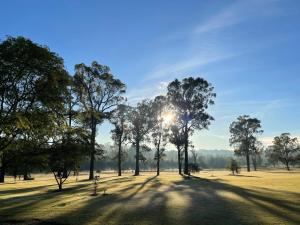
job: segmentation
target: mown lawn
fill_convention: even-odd
[[[15,184],[10,183],[0,184],[0,224],[98,224],[147,225],[162,224],[173,225],[177,224],[192,225],[208,224],[215,225],[219,224],[224,225],[254,224],[259,225],[300,225],[300,172],[271,171],[243,172],[237,176],[230,175],[228,171],[204,171],[191,178],[187,179],[175,173],[163,172],[157,178],[154,173],[144,173],[140,176],[136,177],[128,174],[122,177],[118,177],[111,174],[104,174],[99,185],[99,196],[91,196],[93,184],[89,181],[85,180],[86,176],[79,177],[79,181],[75,183],[75,178],[71,177],[64,187],[64,191],[56,192],[57,187],[51,175],[37,176],[34,181],[19,181]],[[102,189],[107,189],[104,196]]]

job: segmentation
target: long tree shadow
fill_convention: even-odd
[[[68,191],[59,193],[40,193],[30,196],[17,197],[7,204],[8,208],[0,209],[0,214],[5,215],[13,214],[17,216],[26,210],[29,213],[31,209],[45,205],[53,204],[54,209],[61,207],[69,207],[68,210],[62,211],[51,218],[50,222],[52,221],[61,223],[76,224],[128,224],[132,225],[157,224],[171,225],[176,224],[184,225],[197,224],[209,225],[211,224],[216,225],[220,224],[225,225],[237,224],[241,225],[260,224],[266,224],[263,217],[267,215],[280,222],[288,222],[288,224],[300,224],[300,206],[295,204],[299,198],[299,193],[288,192],[289,199],[293,199],[296,201],[291,201],[286,199],[282,199],[282,196],[287,196],[287,193],[261,188],[256,190],[243,188],[225,183],[220,179],[205,179],[197,177],[192,177],[189,179],[178,179],[164,184],[163,177],[152,176],[141,181],[133,177],[115,179],[104,181],[103,184],[110,188],[116,185],[117,189],[108,195],[100,195],[95,197],[87,196],[87,188],[89,184],[78,184]],[[80,200],[78,206],[71,198],[78,193],[85,200]],[[64,200],[64,203],[55,202],[59,199]],[[18,204],[11,204],[15,201]],[[257,214],[257,210],[262,214]],[[74,205],[73,209],[70,205]]]

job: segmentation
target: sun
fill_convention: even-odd
[[[174,115],[170,112],[166,112],[162,115],[163,123],[166,125],[171,125],[174,121]]]

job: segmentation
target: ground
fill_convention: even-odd
[[[237,225],[244,224],[267,225],[300,225],[300,172],[270,171],[243,172],[239,175],[233,176],[227,171],[202,171],[189,179],[172,172],[162,172],[159,177],[152,173],[144,173],[140,176],[133,176],[129,173],[119,178],[113,174],[103,174],[98,187],[99,191],[98,196],[92,196],[93,185],[91,181],[86,180],[87,175],[80,176],[78,182],[72,176],[64,186],[64,191],[60,192],[55,191],[57,187],[53,177],[49,175],[35,175],[36,179],[32,181],[18,181],[14,184],[12,180],[7,183],[0,185],[0,224],[84,224],[94,224],[111,225],[115,224],[130,225],[152,225],[156,224],[173,225]]]

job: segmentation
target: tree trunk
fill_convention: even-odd
[[[4,183],[4,182],[5,178],[4,180],[5,176],[5,168],[3,164],[2,165],[0,168],[0,183]]]
[[[180,175],[182,174],[181,161],[180,147],[178,146],[177,145],[178,157],[178,171]]]
[[[247,171],[250,172],[250,163],[249,150],[247,150],[246,155],[247,167]]]
[[[118,176],[121,176],[122,175],[121,166],[121,157],[122,151],[121,153],[122,148],[121,150],[122,146],[121,145],[121,140],[119,140],[118,153]]]
[[[188,136],[187,125],[185,125],[185,142],[184,149],[185,159],[184,170],[184,174],[188,175],[189,174],[188,161]]]
[[[257,160],[256,160],[256,155],[253,156],[252,158],[253,168],[254,168],[254,171],[257,171]],[[255,153],[254,153],[255,154]]]
[[[23,177],[24,181],[27,180],[29,180],[28,172],[26,166],[24,170]]]
[[[92,125],[92,130],[91,141],[91,145],[90,162],[90,167],[89,180],[93,180],[94,178],[94,169],[95,153],[95,143],[96,129],[96,125],[94,123],[94,119],[91,120],[93,120]]]
[[[140,159],[139,154],[139,147],[140,149],[139,143],[139,139],[136,143],[136,163],[135,176],[138,176],[140,171],[139,170],[139,157]]]
[[[160,158],[158,155],[157,164],[157,176],[161,175],[160,174]]]
[[[58,187],[59,185],[59,191],[63,190],[62,189],[62,181],[60,179],[59,183]]]
[[[286,167],[289,172],[290,170],[290,168],[289,163],[290,162],[286,161]]]

